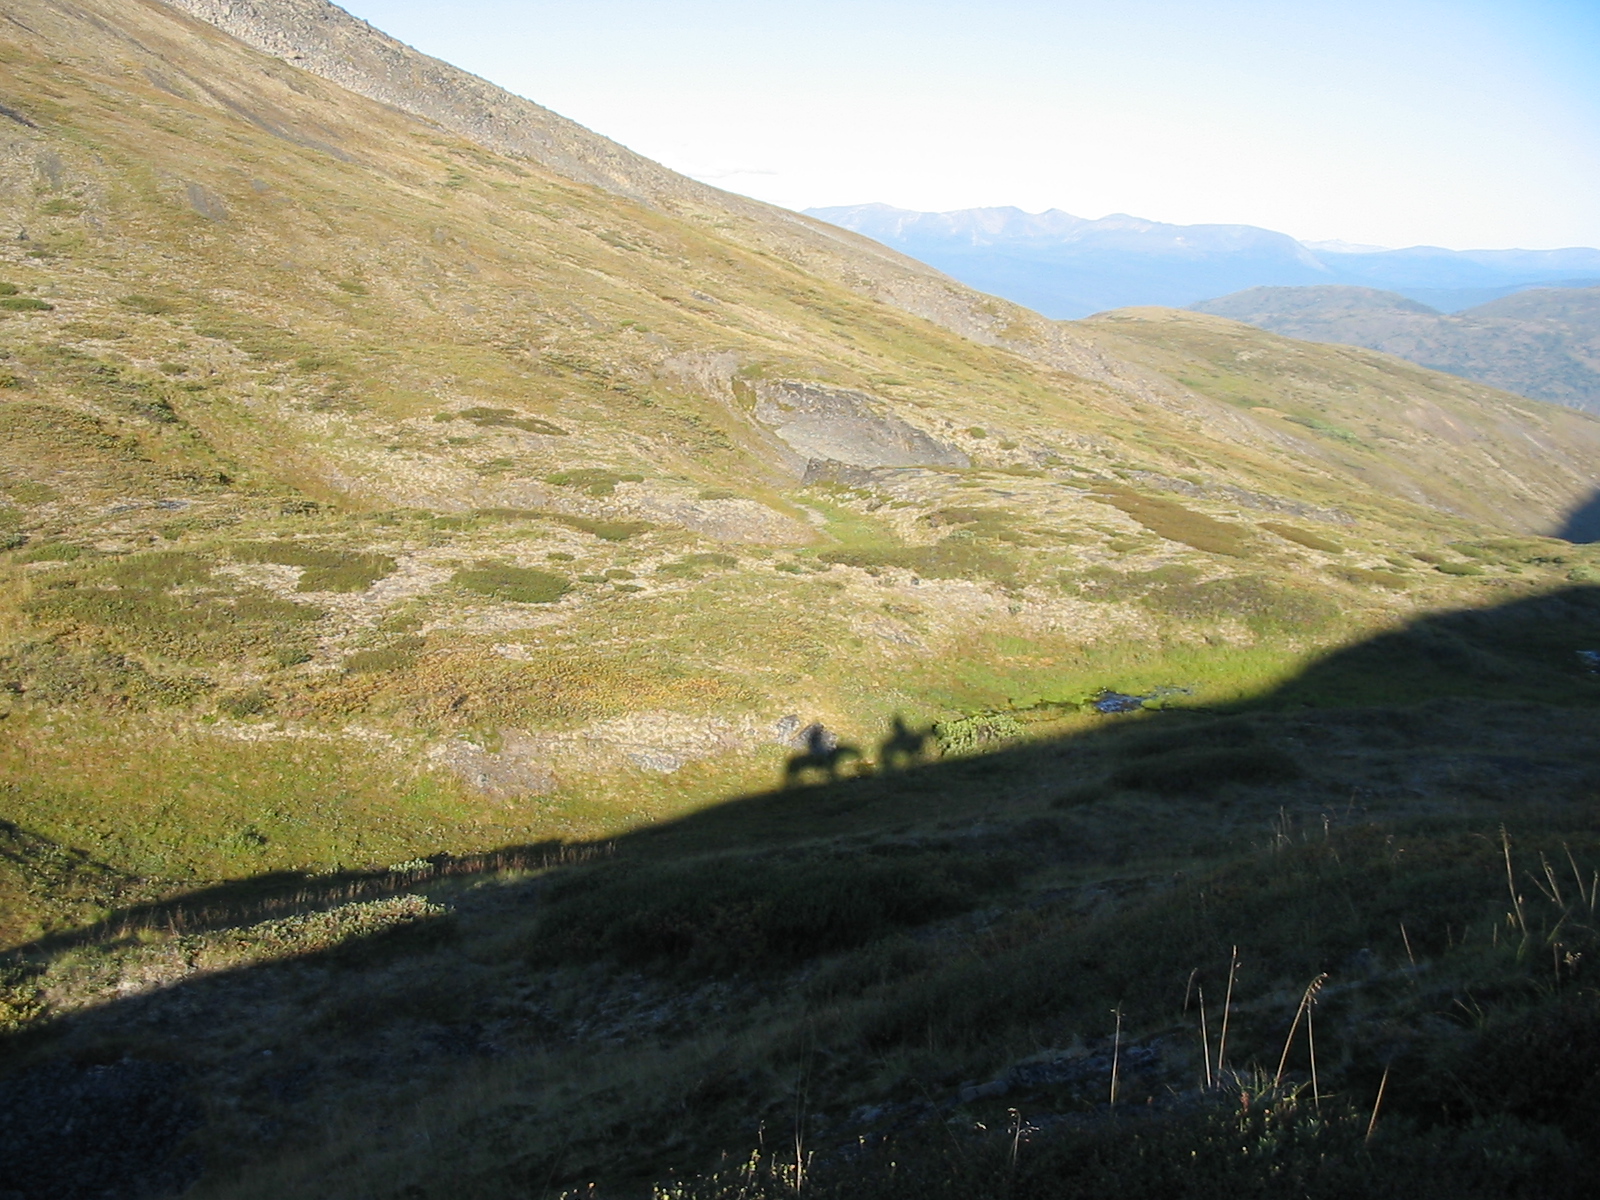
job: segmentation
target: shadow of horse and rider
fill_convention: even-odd
[[[933,727],[914,729],[897,713],[892,720],[889,733],[879,745],[875,762],[865,758],[859,747],[842,741],[821,723],[813,723],[801,731],[797,738],[801,748],[789,757],[785,766],[783,787],[788,788],[809,783],[828,783],[843,778],[846,764],[853,764],[852,774],[889,773],[911,769],[928,760],[935,738]]]

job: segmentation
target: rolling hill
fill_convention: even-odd
[[[1456,313],[1443,314],[1398,294],[1354,287],[1256,288],[1196,304],[1193,309],[1242,321],[1291,337],[1363,346],[1522,395],[1592,411],[1600,411],[1600,288],[1542,288],[1527,290]]]
[[[18,0],[0,14],[0,1044],[0,1152],[23,1196],[443,1196],[788,1194],[861,1195],[1063,1193],[1054,1162],[1163,1165],[1213,1146],[1220,1195],[1260,1164],[1231,1152],[1241,1111],[1293,1132],[1296,1171],[1367,1155],[1353,1116],[1395,1061],[1393,1130],[1370,1144],[1416,1197],[1548,1180],[1581,1147],[1587,1115],[1517,1107],[1506,1077],[1587,1060],[1565,1048],[1560,1004],[1584,1005],[1592,907],[1597,546],[1555,536],[1600,492],[1600,420],[1354,347],[1313,344],[1208,314],[1139,307],[1065,325],[969,288],[862,236],[691,182],[318,3]],[[1327,971],[1325,1123],[1303,1096],[1303,1041],[1263,1076],[1310,981]],[[1485,1134],[1454,1091],[1479,1034],[1531,1050],[1483,1073]],[[1123,1064],[1158,1144],[1109,1137],[1101,1087]],[[1504,921],[1504,887],[1567,852],[1578,883]],[[1184,978],[1206,990],[1213,1023],[1196,1029]],[[1194,1049],[1231,1018],[1234,1055]],[[1475,1146],[1511,1147],[1477,1183]],[[1449,1024],[1470,997],[1485,1025]]]

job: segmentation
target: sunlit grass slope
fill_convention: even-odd
[[[809,258],[750,205],[646,206],[480,147],[252,51],[157,4],[67,6],[25,0],[3,31],[0,299],[0,680],[6,715],[4,818],[24,834],[84,854],[138,891],[278,869],[364,866],[543,837],[586,837],[641,827],[770,780],[811,721],[868,747],[893,716],[954,728],[952,748],[1073,728],[1102,688],[1205,705],[1270,689],[1322,651],[1430,608],[1491,604],[1588,577],[1594,552],[1537,535],[1593,487],[1595,421],[1354,352],[1302,346],[1204,317],[1136,314],[1069,329],[963,292],[988,323],[965,337],[895,304],[876,250],[850,274],[848,240]],[[776,396],[802,384],[832,388],[901,436],[933,439],[950,465],[809,469],[770,422]],[[22,854],[8,871],[10,936],[81,917],[34,859]]]

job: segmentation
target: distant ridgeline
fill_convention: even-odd
[[[940,269],[968,285],[1027,306],[1055,319],[1074,319],[1115,308],[1144,305],[1183,307],[1247,288],[1340,284],[1385,289],[1446,312],[1486,303],[1533,286],[1582,287],[1600,285],[1600,249],[1576,248],[1547,251],[1497,250],[1454,251],[1426,246],[1389,250],[1325,242],[1303,243],[1285,234],[1247,225],[1174,225],[1118,214],[1090,221],[1056,210],[1032,215],[1010,206],[925,214],[880,204],[808,209],[807,214],[873,238]]]

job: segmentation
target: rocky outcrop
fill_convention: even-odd
[[[933,466],[967,467],[971,462],[965,453],[936,439],[902,419],[885,411],[883,402],[862,392],[795,381],[764,381],[756,386],[755,420],[768,427],[804,462],[803,482],[835,478],[841,466],[863,468]]]

